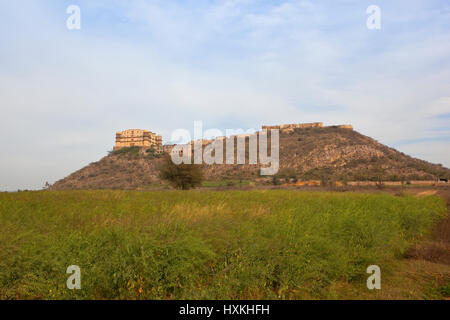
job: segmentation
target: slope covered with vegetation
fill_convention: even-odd
[[[450,169],[405,155],[355,131],[339,128],[328,127],[318,128],[295,129],[292,133],[280,133],[280,176],[288,176],[303,180],[323,179],[345,181],[385,181],[432,180],[440,178],[450,178]],[[56,190],[67,189],[99,189],[110,188],[131,189],[145,187],[160,183],[158,168],[162,160],[159,156],[136,147],[120,149],[55,183],[50,189]],[[259,165],[203,165],[204,176],[209,180],[254,180],[259,179]]]

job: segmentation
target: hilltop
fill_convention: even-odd
[[[343,181],[385,181],[434,180],[440,178],[450,178],[450,169],[418,159],[409,156],[392,148],[388,147],[371,138],[344,127],[321,127],[297,128],[280,131],[280,167],[279,176],[290,176],[300,180],[327,179]],[[100,160],[89,165],[56,182],[50,189],[56,190],[67,189],[93,189],[112,188],[129,189],[145,187],[160,183],[157,169],[162,157],[142,148],[133,147],[116,150]],[[259,172],[259,165],[203,165],[205,176],[208,180],[241,179],[253,180],[260,179]]]

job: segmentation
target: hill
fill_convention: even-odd
[[[297,128],[289,132],[280,132],[280,166],[279,177],[288,176],[303,180],[326,179],[345,181],[383,181],[432,180],[440,178],[450,178],[450,169],[418,159],[409,156],[392,148],[386,146],[371,138],[352,130],[336,127],[324,127],[320,128]],[[87,166],[56,182],[49,188],[54,190],[71,189],[99,189],[108,188],[131,189],[149,186],[160,183],[157,168],[162,159],[151,152],[135,147],[116,150],[102,159]],[[254,180],[259,178],[259,165],[202,165],[207,180],[240,179]]]

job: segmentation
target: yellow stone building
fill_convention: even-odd
[[[152,132],[148,130],[136,129],[129,129],[120,132],[116,132],[116,144],[114,149],[118,149],[124,147],[129,147],[136,146],[149,148],[153,146],[156,151],[162,152],[162,136]]]

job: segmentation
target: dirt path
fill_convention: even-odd
[[[437,193],[439,191],[435,190],[427,190],[422,192],[421,192],[416,195],[419,197],[423,197],[433,195]]]

